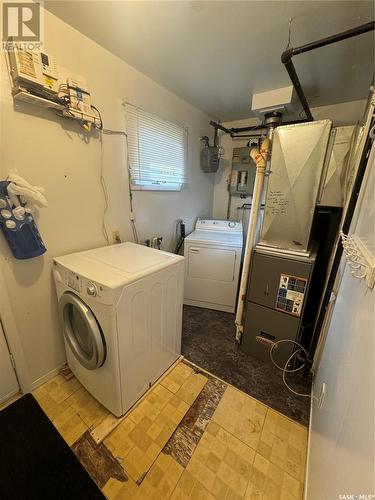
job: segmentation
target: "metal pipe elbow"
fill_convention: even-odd
[[[294,54],[293,49],[294,48],[287,48],[281,55],[281,61],[284,65],[290,62]]]

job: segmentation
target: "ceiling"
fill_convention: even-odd
[[[47,9],[131,65],[216,119],[231,120],[251,117],[250,100],[252,94],[288,85],[290,81],[279,56],[287,46],[289,18],[293,18],[291,26],[291,46],[297,46],[367,22],[374,19],[374,3],[370,1],[184,1],[55,1],[44,2]],[[297,56],[293,60],[310,105],[317,106],[366,98],[374,69],[374,37],[372,32]]]

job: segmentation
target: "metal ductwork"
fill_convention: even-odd
[[[307,253],[314,211],[316,203],[332,123],[329,119],[305,124],[282,126],[277,128],[274,134],[270,169],[272,173],[269,178],[261,239],[260,244],[277,249],[301,253]]]

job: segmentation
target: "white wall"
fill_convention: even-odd
[[[1,53],[2,64],[1,111],[2,128],[1,147],[1,179],[4,179],[10,169],[16,167],[19,173],[33,184],[45,187],[49,205],[39,212],[38,225],[48,250],[44,256],[30,261],[18,261],[13,258],[2,236],[0,240],[1,261],[8,295],[27,365],[25,369],[33,383],[62,364],[65,360],[62,338],[58,328],[56,302],[51,275],[51,263],[54,256],[105,245],[102,229],[104,200],[100,182],[100,143],[96,134],[86,136],[78,124],[58,118],[50,111],[30,105],[13,103],[4,57]],[[45,12],[45,49],[57,58],[58,64],[86,78],[92,93],[93,103],[101,111],[105,128],[123,129],[125,125],[121,102],[124,98],[166,119],[186,125],[189,131],[188,167],[189,184],[181,193],[151,192],[136,192],[134,203],[138,230],[141,240],[156,235],[164,235],[166,249],[173,248],[176,219],[185,218],[188,230],[192,229],[196,216],[211,216],[213,193],[213,177],[201,172],[199,164],[200,136],[210,134],[208,122],[210,118],[79,33],[48,12]],[[104,136],[104,173],[110,197],[107,224],[109,232],[118,229],[124,240],[132,240],[129,217],[126,157],[123,138],[118,136]]]
[[[364,281],[355,278],[350,274],[350,269],[347,265],[339,288],[327,337],[317,375],[314,381],[314,395],[319,396],[322,384],[326,383],[326,396],[321,409],[314,400],[312,414],[307,479],[306,500],[328,500],[336,498],[340,495],[353,495],[353,498],[374,498],[375,492],[375,439],[374,430],[375,422],[374,399],[375,390],[374,383],[374,329],[375,291],[368,289]],[[373,145],[367,174],[349,233],[358,235],[375,256],[375,198],[374,194],[375,172],[375,145]]]
[[[221,136],[221,144],[225,149],[225,154],[221,161],[219,169],[215,176],[214,200],[213,205],[213,217],[218,218],[227,218],[228,196],[227,182],[230,174],[233,148],[246,146],[248,140],[231,139],[229,135],[225,134]],[[316,120],[327,119],[331,119],[335,126],[354,124],[362,118],[366,102],[365,100],[356,101],[314,108],[312,108],[312,114]],[[242,214],[236,208],[244,203],[251,202],[251,198],[246,199],[242,199],[238,196],[232,196],[231,205],[230,218],[236,219]],[[254,118],[223,123],[226,128],[237,127],[244,127],[256,125],[260,121]],[[245,224],[248,219],[248,210],[245,214]]]

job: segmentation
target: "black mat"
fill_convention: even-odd
[[[44,499],[85,500],[103,500],[105,497],[50,421],[31,394],[27,394],[0,412],[0,500],[7,500],[40,500]]]

